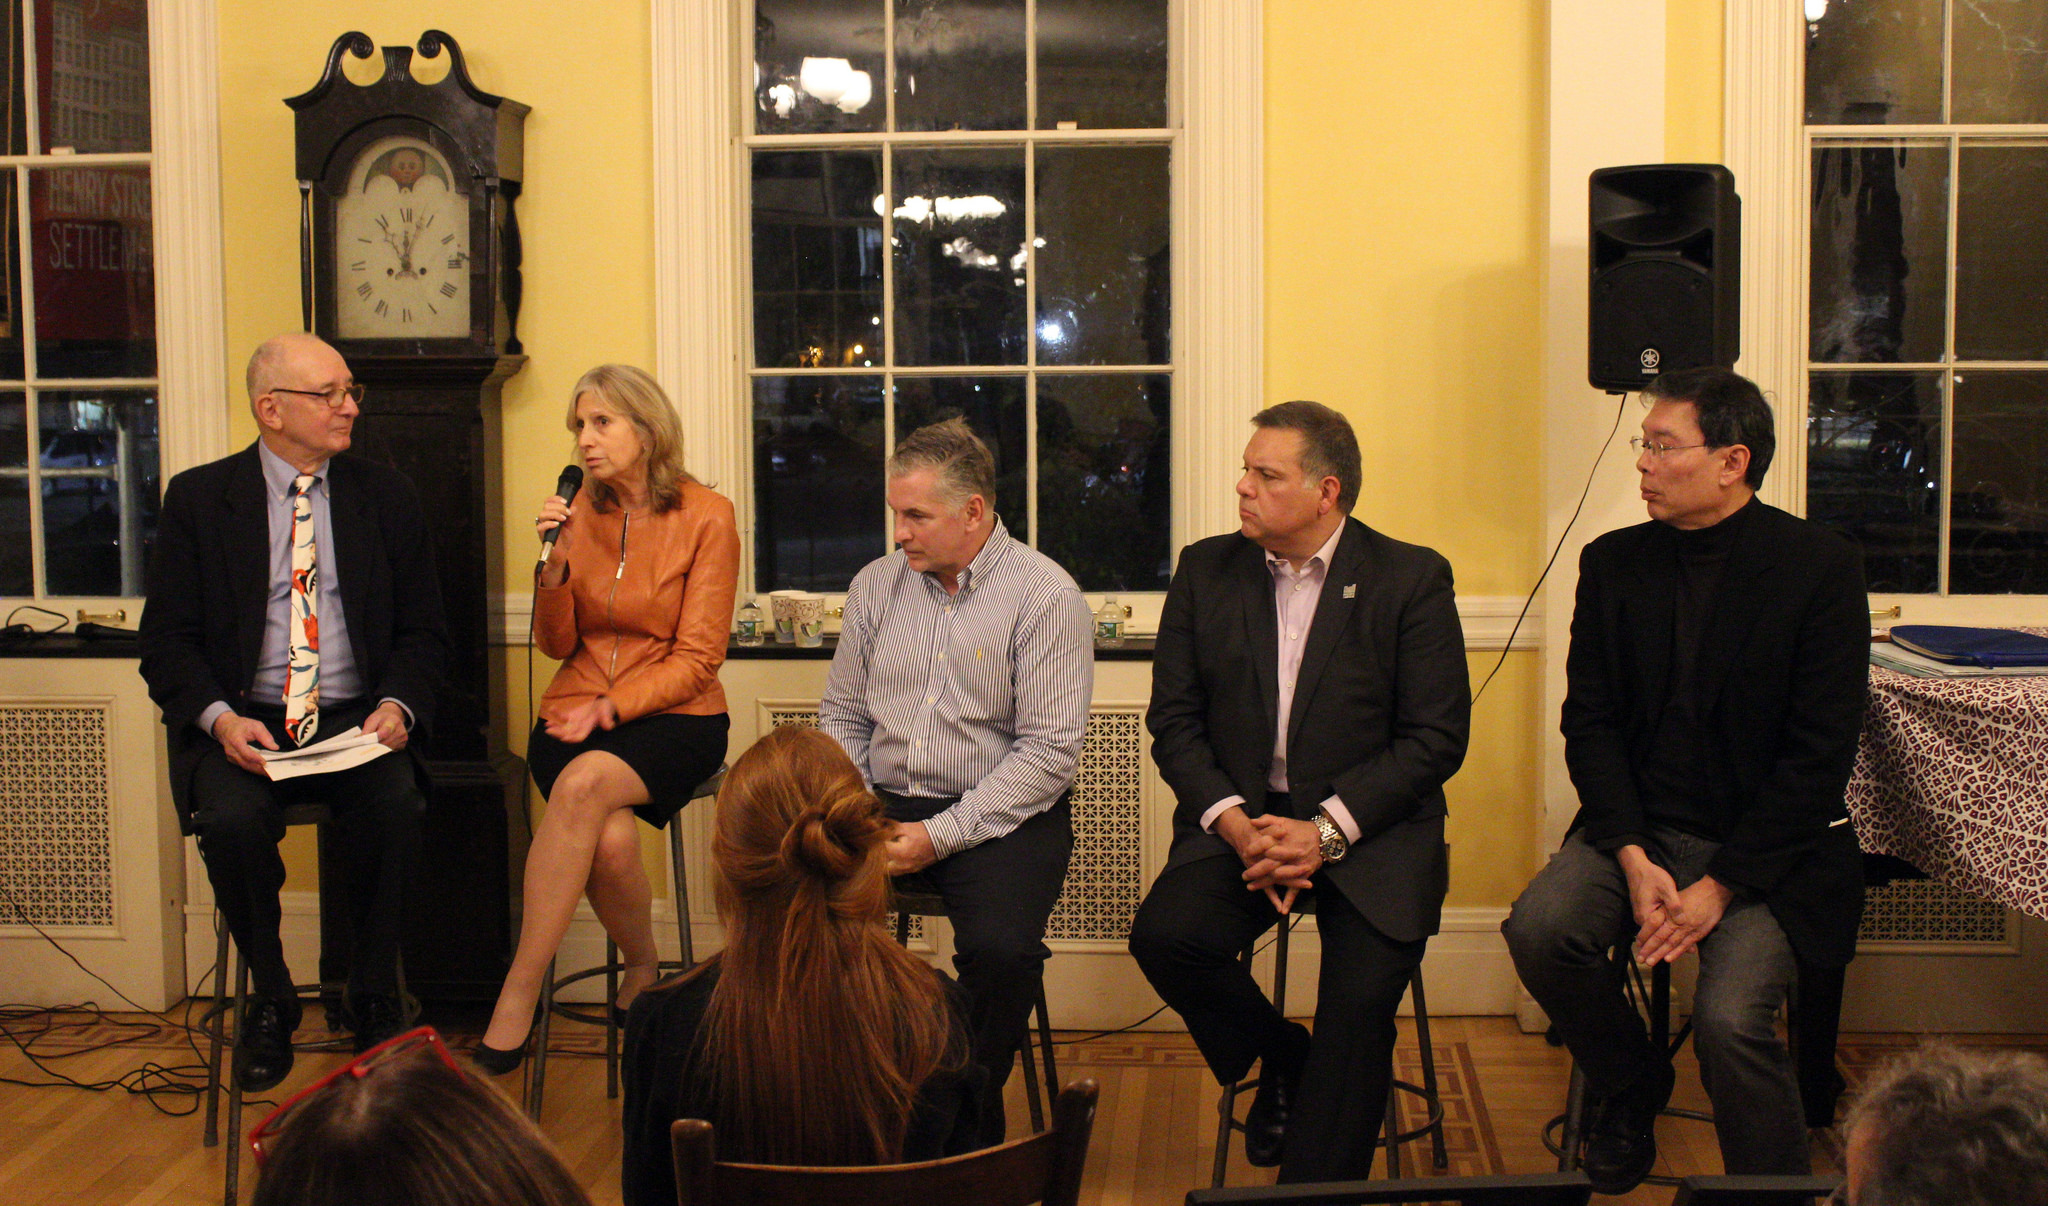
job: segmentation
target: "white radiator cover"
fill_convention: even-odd
[[[0,658],[0,1002],[46,1005],[94,1002],[108,1009],[164,1009],[183,996],[182,911],[184,880],[176,821],[168,798],[159,721],[131,658]]]

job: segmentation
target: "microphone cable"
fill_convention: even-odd
[[[1475,706],[1486,689],[1503,665],[1521,625],[1561,551],[1564,542],[1583,509],[1604,454],[1611,445],[1626,409],[1628,393],[1624,391],[1617,394],[1620,399],[1611,429],[1601,444],[1589,469],[1581,495],[1565,528],[1560,534],[1542,571],[1527,596],[1495,665],[1472,697],[1471,703]]]

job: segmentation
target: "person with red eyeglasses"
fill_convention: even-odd
[[[433,1027],[420,1027],[389,1040],[297,1092],[261,1122],[248,1136],[259,1170],[253,1206],[361,1206],[366,1203],[406,1203],[410,1206],[590,1206],[590,1200],[547,1138],[500,1092],[458,1065]]]

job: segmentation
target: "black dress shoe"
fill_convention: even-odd
[[[396,997],[385,994],[363,992],[351,994],[349,1009],[354,1036],[354,1050],[361,1053],[403,1032],[405,1028],[404,1011]]]
[[[1259,1085],[1244,1121],[1244,1149],[1247,1162],[1255,1167],[1276,1167],[1282,1162],[1287,1122],[1298,1095],[1301,1072],[1300,1064],[1289,1070],[1277,1067],[1273,1060],[1262,1061]]]
[[[1597,1194],[1622,1195],[1638,1186],[1654,1166],[1657,1154],[1654,1122],[1670,1099],[1676,1076],[1669,1064],[1660,1064],[1627,1090],[1595,1103],[1582,1167]]]
[[[298,1002],[266,997],[250,997],[247,1002],[236,1044],[235,1074],[238,1085],[245,1094],[263,1092],[281,1083],[291,1072],[294,1061],[291,1039],[299,1018]]]

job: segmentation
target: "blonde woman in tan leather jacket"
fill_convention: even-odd
[[[732,504],[684,472],[679,421],[658,383],[638,368],[605,364],[576,383],[568,419],[588,486],[572,503],[550,495],[535,520],[538,532],[561,529],[557,547],[537,572],[534,637],[539,650],[563,663],[543,697],[528,749],[529,766],[548,803],[531,842],[524,878],[524,914],[519,944],[476,1060],[485,1070],[498,1075],[520,1066],[547,971],[580,898],[585,893],[627,965],[614,1009],[622,1009],[657,976],[648,886],[634,816],[658,827],[670,823],[698,783],[719,767],[726,749],[727,704],[718,679],[735,598],[739,545]]]

